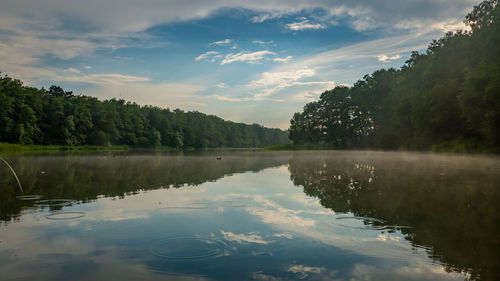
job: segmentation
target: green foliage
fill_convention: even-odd
[[[255,124],[249,125],[227,121],[215,116],[196,112],[187,112],[177,109],[173,111],[150,106],[142,107],[137,104],[115,99],[102,101],[92,97],[65,92],[60,86],[51,86],[48,91],[24,86],[21,81],[5,76],[0,78],[0,142],[15,143],[29,145],[33,144],[74,146],[79,145],[96,145],[100,146],[125,145],[132,147],[151,147],[164,146],[176,148],[235,147],[257,147],[287,143],[287,133],[278,129],[271,129]]]
[[[129,147],[125,146],[107,146],[85,145],[74,146],[56,145],[27,145],[8,143],[4,143],[0,142],[0,155],[10,155],[20,153],[30,153],[28,154],[39,152],[43,153],[50,152],[57,152],[62,151],[66,152],[73,151],[79,151],[83,152],[92,151],[122,151],[129,150]]]
[[[291,121],[289,138],[296,144],[330,144],[339,149],[366,148],[397,149],[431,149],[436,144],[443,144],[434,147],[460,147],[460,151],[475,151],[479,148],[500,152],[500,47],[500,9],[499,0],[489,0],[483,2],[474,8],[465,21],[472,29],[467,32],[461,31],[447,33],[443,38],[431,42],[425,54],[414,52],[404,66],[400,69],[379,70],[357,82],[351,87],[342,86],[323,93],[318,101],[307,104],[302,113],[295,113]]]

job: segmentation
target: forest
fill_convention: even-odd
[[[306,104],[301,112],[294,114],[290,122],[290,139],[296,144],[314,144],[325,145],[337,149],[393,149],[496,152],[500,151],[500,13],[499,0],[487,0],[476,6],[466,17],[464,23],[469,27],[467,31],[460,30],[448,33],[443,37],[430,43],[425,53],[413,52],[410,57],[400,69],[382,69],[367,75],[350,87],[340,86],[321,94],[319,100]]]
[[[153,147],[162,146],[180,149],[186,148],[241,147],[259,147],[289,142],[286,131],[267,128],[257,124],[248,125],[224,120],[216,116],[195,112],[185,112],[179,109],[172,110],[149,106],[140,106],[134,103],[114,99],[101,101],[94,97],[82,95],[76,95],[57,86],[51,86],[48,90],[25,86],[22,82],[4,75],[0,80],[0,142],[25,144],[62,145],[74,146],[79,145],[126,145],[132,147]]]

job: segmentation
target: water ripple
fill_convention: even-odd
[[[75,219],[80,218],[85,216],[85,214],[84,212],[74,211],[68,212],[70,211],[66,212],[58,212],[50,214],[46,216],[47,219],[56,220],[64,220]]]
[[[150,247],[150,251],[153,255],[170,260],[185,261],[193,261],[220,256],[225,252],[227,245],[222,241],[212,238],[208,238],[196,236],[175,236],[166,238],[153,242]]]

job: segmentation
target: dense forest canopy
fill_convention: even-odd
[[[51,86],[48,90],[24,86],[21,81],[5,76],[0,78],[0,142],[27,144],[100,145],[126,145],[136,147],[151,147],[160,145],[177,148],[234,147],[257,147],[287,143],[287,133],[279,129],[270,129],[257,124],[250,125],[226,121],[216,116],[196,112],[185,112],[178,109],[172,110],[149,106],[140,106],[134,103],[114,99],[101,101],[94,97],[73,94],[57,86]]]
[[[487,0],[474,7],[473,11],[466,16],[465,23],[470,27],[469,31],[448,32],[442,39],[432,41],[425,53],[413,52],[406,64],[398,70],[392,69],[378,70],[358,81],[351,87],[340,86],[323,93],[318,101],[308,103],[300,113],[295,113],[291,121],[289,138],[296,144],[327,144],[335,148],[345,149],[360,148],[393,149],[417,149],[444,148],[483,151],[500,151],[500,11],[499,0]]]

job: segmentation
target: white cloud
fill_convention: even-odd
[[[377,55],[378,61],[385,63],[387,63],[400,59],[402,56],[398,54],[396,55],[391,56],[383,55]]]
[[[252,17],[251,22],[256,23],[261,23],[267,20],[275,19],[279,18],[284,15],[283,14],[282,12],[277,12],[273,13],[266,13]]]
[[[233,41],[230,39],[224,39],[226,40],[216,41],[211,43],[207,46],[223,46],[228,45]]]
[[[234,54],[230,54],[226,55],[224,59],[222,60],[221,65],[228,64],[235,62],[259,63],[262,60],[268,55],[274,55],[275,53],[270,51],[264,50],[265,51],[247,52],[242,52]]]
[[[128,101],[135,102],[141,105],[153,105],[165,108],[179,108],[186,109],[202,107],[206,105],[202,97],[197,95],[197,93],[205,89],[205,87],[197,84],[161,82],[163,83],[132,83],[117,85],[107,85],[94,89],[89,90],[88,94],[103,99],[109,99],[113,98],[124,99]]]
[[[293,58],[293,56],[286,56],[288,57],[280,58],[274,58],[273,61],[277,62],[281,62],[286,63],[292,60]]]
[[[282,99],[275,99],[263,96],[259,96],[241,97],[231,97],[219,95],[212,95],[208,96],[217,100],[231,102],[238,102],[257,101],[262,101],[264,100],[278,102],[284,102],[284,100]]]
[[[65,69],[64,71],[66,72],[80,74],[81,72],[80,70],[73,68],[70,67],[70,68]]]
[[[253,82],[253,84],[269,85],[278,84],[279,79],[292,80],[298,74],[307,75],[308,81],[328,82],[333,80],[339,84],[352,84],[357,80],[381,67],[381,62],[378,61],[378,57],[382,54],[399,54],[403,58],[405,54],[409,55],[410,51],[426,49],[429,41],[441,35],[441,31],[437,31],[433,29],[429,29],[422,32],[405,34],[405,35],[390,37],[368,41],[351,45],[310,55],[295,59],[285,65],[278,65],[273,69],[263,74],[261,79]],[[299,94],[297,92],[289,94]]]
[[[274,42],[273,40],[267,41],[257,40],[253,40],[252,43],[255,44],[265,45],[269,44],[273,44]]]
[[[300,79],[314,76],[316,73],[315,69],[309,68],[304,68],[293,71],[273,72],[265,72],[261,74],[261,78],[257,80],[251,81],[249,84],[254,87],[263,87],[274,86],[288,83],[300,80]]]
[[[88,74],[83,74],[78,70],[73,68],[69,68],[62,71],[54,71],[50,76],[50,80],[69,82],[75,82],[86,83],[103,86],[121,86],[132,83],[147,82],[151,80],[146,77],[135,76],[131,75],[126,75],[114,73]]]
[[[195,60],[198,61],[207,59],[212,58],[213,58],[220,53],[216,51],[208,51],[204,53],[199,55],[200,56],[195,57]]]
[[[294,71],[274,72],[265,72],[260,75],[260,79],[253,80],[246,85],[250,92],[254,91],[247,96],[239,97],[233,97],[218,95],[211,95],[210,97],[218,100],[232,102],[263,101],[285,102],[285,97],[276,97],[276,94],[282,92],[290,92],[295,94],[286,93],[289,101],[290,99],[295,102],[301,102],[314,100],[323,92],[334,87],[335,83],[331,81],[301,81],[304,79],[310,78],[316,75],[316,71],[314,69],[305,68]]]
[[[224,83],[220,83],[216,85],[216,87],[221,88],[227,88],[227,85]]]
[[[327,26],[323,24],[317,23],[310,23],[309,20],[305,19],[301,19],[303,20],[299,22],[289,23],[291,24],[286,24],[287,28],[293,31],[301,31],[307,29],[325,29]]]
[[[25,80],[46,78],[46,72],[55,71],[40,66],[41,60],[44,56],[52,56],[65,60],[93,55],[97,50],[130,47],[153,48],[167,44],[143,31],[160,24],[207,18],[223,8],[241,8],[251,10],[257,14],[251,21],[260,22],[285,15],[292,15],[302,11],[312,11],[318,8],[326,12],[321,22],[328,22],[333,18],[343,18],[358,30],[380,27],[417,30],[418,34],[425,30],[439,30],[437,37],[445,31],[463,27],[462,21],[466,13],[471,10],[473,4],[477,4],[478,0],[448,0],[416,2],[412,0],[401,0],[395,5],[393,0],[372,1],[368,0],[354,1],[345,0],[333,1],[301,0],[258,0],[254,1],[234,0],[196,0],[192,1],[170,0],[163,1],[149,0],[125,3],[120,0],[90,0],[86,1],[68,0],[19,0],[3,3],[0,13],[0,24],[2,31],[0,38],[0,71]],[[304,25],[299,24],[290,26],[297,29]],[[426,38],[422,45],[429,42]],[[228,42],[227,39],[218,42]]]
[[[283,238],[292,239],[293,237],[293,235],[288,233],[276,233],[278,234],[273,234],[273,236],[279,238]]]

